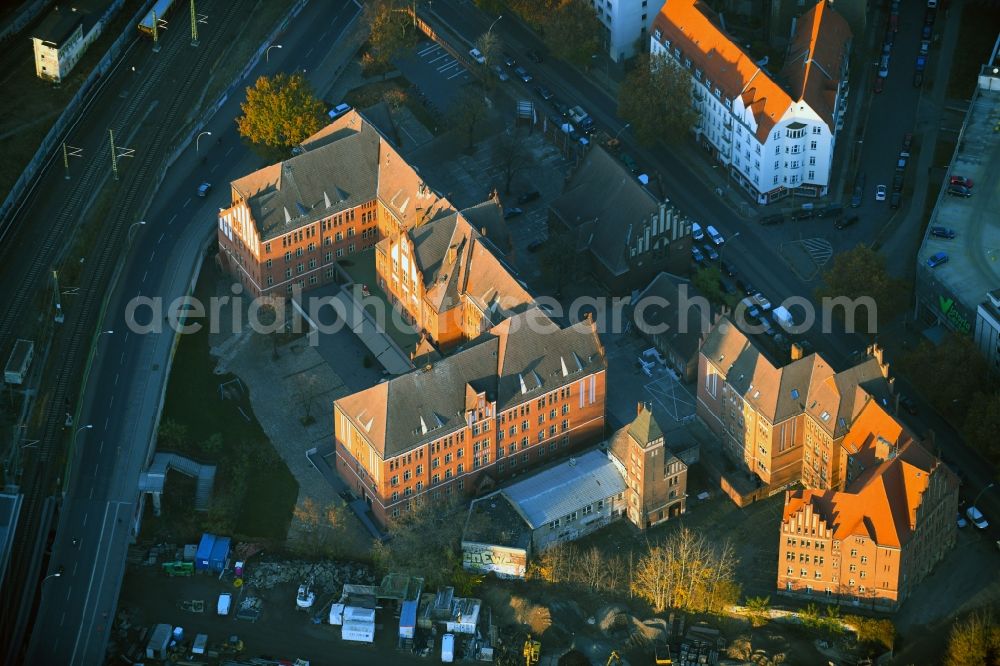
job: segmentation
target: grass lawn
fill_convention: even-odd
[[[173,481],[188,482],[177,474],[171,476],[171,490],[183,501],[164,501],[164,522],[177,521],[201,529],[227,527],[236,534],[272,540],[285,540],[298,492],[298,484],[269,441],[253,415],[248,393],[229,394],[225,400],[220,397],[220,386],[235,379],[235,375],[217,375],[212,372],[217,362],[210,354],[207,328],[196,333],[182,336],[173,361],[161,423],[160,450],[174,450],[198,460],[218,465],[213,509],[192,519],[190,512],[190,492]],[[196,294],[204,302],[216,277],[213,263],[209,260],[203,270]],[[169,420],[183,425],[184,436],[167,438],[163,424]],[[187,513],[180,514],[168,509],[178,509]]]
[[[390,79],[370,82],[348,91],[345,96],[345,102],[358,109],[362,109],[375,105],[384,99],[387,93],[398,90],[402,95],[402,101],[406,107],[428,131],[436,135],[442,132],[441,124],[434,114],[426,108],[412,92],[412,84],[404,77],[398,76]]]
[[[372,296],[378,298],[384,302],[387,315],[386,326],[389,335],[404,352],[412,351],[419,340],[419,333],[408,325],[403,331],[396,325],[391,317],[392,307],[389,299],[382,289],[378,286],[375,264],[374,249],[370,249],[352,256],[349,260],[340,262],[341,267],[350,275],[355,284],[366,285]]]
[[[951,63],[947,88],[947,98],[970,99],[982,64],[987,62],[997,37],[996,27],[1000,22],[1000,6],[977,2],[963,4],[957,44],[960,45]]]

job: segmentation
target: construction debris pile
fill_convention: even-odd
[[[681,642],[678,656],[674,663],[680,666],[687,666],[704,665],[713,666],[719,663],[720,655],[725,650],[726,642],[719,631],[704,625],[699,624],[690,626],[684,638]]]
[[[369,569],[362,565],[351,563],[323,562],[281,561],[283,562],[259,562],[254,564],[247,582],[252,588],[263,590],[270,589],[277,585],[288,583],[300,584],[304,581],[310,581],[312,589],[330,593],[339,592],[345,583],[364,584],[372,585],[376,583],[376,579]]]
[[[599,609],[595,615],[596,624],[604,635],[628,646],[641,646],[668,639],[667,623],[661,619],[654,618],[644,622],[629,613],[624,605],[618,604],[610,604]]]

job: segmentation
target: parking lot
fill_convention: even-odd
[[[461,87],[473,81],[473,77],[463,64],[459,62],[438,44],[431,41],[423,41],[411,51],[393,61],[399,70],[426,98],[441,113],[447,112]]]

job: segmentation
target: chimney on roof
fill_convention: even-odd
[[[325,208],[327,209],[331,208],[331,201],[326,191],[324,191],[324,200]]]
[[[480,234],[484,237],[488,236],[487,235],[487,229],[484,225],[480,230]]]
[[[637,404],[637,416],[640,416],[642,413],[647,407],[645,402],[640,400]]]
[[[447,260],[449,264],[454,264],[457,260],[457,246],[453,245],[448,247]]]
[[[287,208],[288,207],[283,207],[285,222],[286,225],[290,223],[291,221],[291,217]]]
[[[796,343],[791,344],[790,358],[791,356],[791,361],[795,361],[801,359],[803,356],[803,350],[800,344]]]

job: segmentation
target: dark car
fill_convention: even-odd
[[[729,277],[735,277],[736,272],[733,266],[727,261],[723,260],[720,264],[720,268],[725,275]]]
[[[508,67],[514,67],[516,64],[516,59],[512,55],[504,53],[503,60],[504,64]]]
[[[849,217],[840,219],[835,225],[835,229],[841,230],[854,225],[859,222],[859,216],[855,215]]]
[[[924,76],[922,72],[915,72],[913,79],[913,87],[918,88],[922,87]]]
[[[884,83],[885,79],[881,76],[876,76],[873,89],[875,93],[881,93],[884,88]]]
[[[856,208],[860,206],[862,202],[863,198],[863,193],[864,189],[862,185],[855,185],[852,196],[850,204],[852,208]]]
[[[504,219],[510,219],[522,215],[524,211],[518,207],[505,208],[503,214]]]
[[[901,394],[899,401],[900,405],[906,411],[912,415],[916,415],[918,413],[918,409],[916,403],[912,399],[907,396],[902,396]]]
[[[549,100],[550,105],[560,116],[565,117],[569,114],[569,107],[565,104],[558,100],[554,98]]]
[[[526,53],[528,59],[536,63],[541,63],[543,60],[541,56],[538,52],[533,49],[529,49]]]
[[[813,217],[814,211],[811,209],[801,209],[792,213],[790,216],[793,221],[808,219]]]
[[[893,184],[892,186],[893,192],[901,192],[903,188],[904,177],[902,173],[896,173],[893,178]]]
[[[956,184],[950,184],[947,189],[947,193],[955,196],[970,197],[972,193],[971,189],[965,186]]]
[[[956,236],[956,232],[949,228],[941,226],[933,226],[930,230],[930,235],[937,238],[946,239],[954,239]]]
[[[524,193],[518,199],[518,204],[525,204],[536,200],[540,198],[540,191],[535,190]]]
[[[894,33],[891,29],[887,29],[884,40],[884,43],[888,44],[891,47],[894,43]]]
[[[926,40],[931,39],[932,31],[932,26],[925,24],[922,29],[921,34],[921,39]]]
[[[895,191],[890,196],[889,204],[891,209],[898,209],[901,204],[901,192]]]
[[[519,66],[514,69],[515,73],[524,83],[528,83],[534,79],[524,68]]]
[[[843,213],[843,207],[837,203],[820,209],[816,213],[816,218],[840,217]]]
[[[912,145],[913,138],[913,134],[908,132],[904,135],[902,143],[902,147],[904,151],[909,151]]]
[[[766,216],[760,219],[759,223],[766,226],[780,224],[784,222],[784,216],[781,214],[775,214],[773,215]]]
[[[542,99],[546,101],[551,100],[554,96],[549,89],[543,86],[536,86],[535,91]]]
[[[736,285],[738,289],[748,296],[756,292],[756,290],[750,282],[739,278],[736,281]]]
[[[540,249],[545,245],[545,241],[540,239],[532,242],[527,246],[528,252],[536,252]]]

